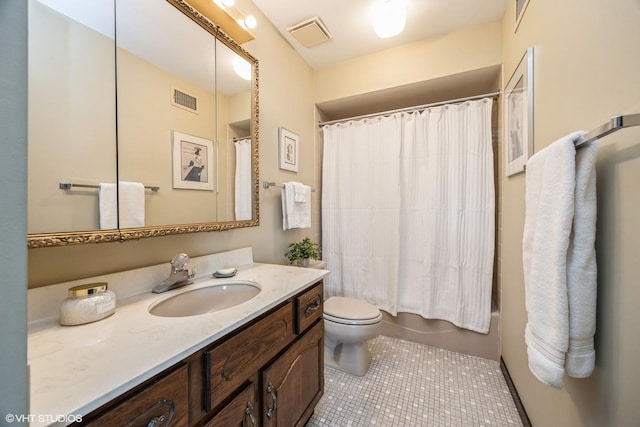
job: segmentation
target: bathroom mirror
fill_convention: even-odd
[[[79,55],[106,76],[74,69],[65,81],[70,87],[59,87],[59,78],[49,91],[78,92],[86,98],[84,106],[72,98],[66,104],[76,106],[85,116],[67,116],[56,118],[56,122],[67,123],[70,131],[51,142],[51,131],[39,123],[49,114],[64,115],[68,112],[49,104],[38,103],[41,109],[38,120],[29,120],[37,128],[42,128],[42,137],[35,141],[30,127],[29,154],[29,211],[35,219],[29,222],[29,248],[132,239],[182,233],[223,230],[258,225],[258,79],[257,60],[183,0],[96,0],[104,3],[105,10],[95,15],[110,22],[111,33],[101,34],[91,24],[77,23],[80,39],[89,44],[88,32],[109,48],[98,66],[94,62],[99,49],[87,46]],[[97,188],[75,187],[64,190],[57,187],[62,181],[83,184],[136,182],[144,184],[144,224],[127,229],[121,216],[119,229],[101,230]],[[76,64],[68,62],[69,52],[55,56],[61,67],[76,68]],[[46,9],[46,3],[69,3],[69,0],[29,0]],[[48,69],[50,50],[34,67]],[[40,18],[37,28],[46,35],[51,24]],[[35,192],[43,181],[48,185],[48,193]],[[88,81],[76,89],[79,73]],[[54,94],[33,91],[36,96],[54,98]],[[93,99],[95,86],[102,88],[99,98]],[[65,40],[66,49],[75,49],[77,44]],[[57,159],[53,165],[46,165],[50,159]],[[52,212],[40,217],[37,212]],[[52,157],[53,146],[57,157]]]

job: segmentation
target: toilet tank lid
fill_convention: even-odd
[[[330,315],[338,318],[359,320],[372,319],[380,316],[380,312],[378,308],[364,301],[346,297],[338,297],[334,296],[325,301],[323,307],[324,312]]]

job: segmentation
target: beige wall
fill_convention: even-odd
[[[637,261],[637,247],[640,240],[638,184],[640,180],[640,128],[619,132],[603,139],[598,156],[598,227],[596,248],[599,266],[596,348],[597,360],[595,373],[588,379],[565,378],[565,386],[561,391],[544,386],[529,372],[523,333],[526,322],[524,300],[521,245],[524,220],[524,174],[503,179],[500,277],[502,293],[502,354],[534,426],[640,426],[640,378],[637,367],[640,356],[640,336],[637,329],[640,324],[640,289],[637,285],[640,274],[640,265]],[[622,0],[616,2],[535,0],[530,2],[517,33],[513,30],[514,2],[509,2],[503,25],[503,83],[507,81],[527,47],[535,47],[534,85],[535,151],[539,150],[558,138],[578,129],[590,130],[613,116],[640,111],[640,59],[636,47],[640,40],[640,1]]]
[[[320,103],[352,96],[425,81],[491,66],[501,63],[501,22],[497,21],[442,35],[442,36],[397,47],[318,70],[314,74],[316,103]]]
[[[260,189],[260,227],[221,232],[203,233],[161,237],[131,242],[35,249],[28,252],[29,272],[29,286],[34,287],[63,281],[169,261],[174,254],[181,252],[194,256],[248,246],[253,247],[255,259],[263,262],[284,263],[287,244],[307,236],[315,237],[319,236],[319,200],[316,192],[312,197],[312,229],[282,231],[280,193],[278,188]],[[257,17],[259,23],[254,41],[246,43],[243,47],[259,60],[260,95],[260,179],[279,182],[294,180],[318,187],[316,159],[312,71],[293,49],[276,31],[250,0],[238,1],[238,8]],[[300,170],[297,174],[278,170],[278,126],[286,127],[300,135]]]

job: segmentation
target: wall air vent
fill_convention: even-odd
[[[197,97],[189,94],[182,90],[172,86],[171,104],[175,106],[197,114],[198,112],[198,102]]]
[[[288,28],[289,33],[304,47],[311,47],[330,40],[332,36],[319,17],[315,17]]]

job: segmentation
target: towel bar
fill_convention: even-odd
[[[618,130],[629,127],[640,126],[640,114],[632,114],[628,115],[617,116],[609,120],[609,121],[585,134],[583,138],[574,144],[577,147],[608,135]]]
[[[283,186],[283,184],[278,184],[274,182],[263,181],[263,188],[268,188],[274,186],[282,188]],[[316,191],[315,189],[311,189],[311,192],[315,192]]]
[[[60,182],[59,184],[59,188],[65,190],[69,190],[73,187],[90,188],[99,188],[99,186],[97,185],[83,184],[79,184],[64,182]],[[144,186],[144,188],[152,191],[155,192],[159,191],[159,187],[157,186]]]

